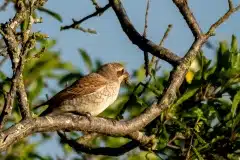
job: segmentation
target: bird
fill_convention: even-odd
[[[114,62],[112,63],[108,63],[103,65],[95,72],[89,74],[77,80],[71,85],[58,93],[44,103],[36,107],[48,105],[48,108],[39,115],[42,116],[50,116],[62,114],[67,113],[85,114],[93,116],[97,116],[101,113],[108,107],[117,99],[119,93],[121,82],[127,82],[129,78],[129,73],[125,70],[123,65],[119,63]]]

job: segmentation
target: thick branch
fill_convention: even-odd
[[[188,4],[187,0],[173,0],[173,1],[178,8],[180,12],[184,18],[186,22],[191,30],[195,38],[200,37],[202,36],[202,32],[201,29],[198,24],[195,18],[188,5]]]
[[[21,50],[19,65],[20,66],[19,71],[21,73],[18,80],[17,93],[18,100],[19,104],[20,114],[21,112],[22,119],[31,118],[31,115],[29,106],[26,92],[24,82],[22,73],[24,68],[24,64],[26,61],[26,57],[29,51],[35,47],[35,35],[34,33],[30,33],[31,31],[32,26],[34,22],[34,20],[32,17],[32,13],[33,1],[31,1],[31,7],[29,8],[30,12],[29,10],[30,13],[28,17],[29,18],[29,22],[27,28],[23,34],[23,42]]]
[[[178,90],[184,79],[184,77],[192,62],[195,58],[202,46],[207,40],[209,36],[201,36],[196,38],[194,42],[180,64],[176,67],[174,72],[171,74],[170,83],[163,95],[164,95],[160,101],[158,105],[153,105],[145,110],[142,114],[135,118],[131,120],[125,121],[118,121],[113,123],[111,120],[107,120],[102,118],[92,117],[89,119],[85,117],[79,116],[61,116],[45,117],[41,117],[34,119],[26,119],[4,131],[0,135],[0,151],[4,150],[10,145],[31,134],[38,132],[43,132],[61,130],[77,130],[100,133],[108,135],[117,136],[131,136],[134,140],[135,134],[139,134],[137,131],[144,127],[153,120],[158,117],[161,111],[165,109],[173,104],[176,98],[176,93]],[[135,29],[132,25],[127,16],[119,0],[109,0],[121,24],[123,29],[132,41],[145,51],[151,52],[152,54],[162,58],[166,60],[167,59],[174,64],[175,63],[179,63],[180,58],[174,55],[172,56],[171,52],[161,47],[155,47],[155,44],[148,40],[143,38]],[[216,27],[226,20],[226,18],[217,22]],[[193,24],[194,20],[190,23]],[[238,6],[236,10],[240,7]]]
[[[66,138],[67,137],[60,133],[59,134],[59,135],[64,143],[66,143],[70,146],[77,152],[82,152],[90,154],[99,155],[115,156],[119,156],[137,147],[139,144],[138,142],[134,141],[129,142],[121,146],[116,148],[106,147],[93,148],[93,147],[79,143],[75,140],[70,140]]]
[[[90,122],[88,118],[80,116],[54,116],[52,117],[48,116],[46,117],[41,117],[34,119],[27,119],[22,121],[6,130],[1,133],[0,138],[0,151],[6,150],[8,146],[31,134],[38,132],[45,132],[61,130],[79,130],[83,131],[103,133],[108,135],[119,136],[124,136],[133,132],[135,129],[134,121],[129,121],[125,122],[123,121],[114,123],[110,120],[102,119],[104,118],[91,117]],[[131,137],[136,137],[137,140],[141,138],[140,136],[136,136],[134,135],[135,133]],[[137,135],[139,135],[140,134],[136,132]]]
[[[99,147],[97,148],[90,145],[89,144],[92,140],[99,136],[101,136],[101,134],[94,133],[86,135],[83,136],[76,140],[72,140],[67,138],[66,135],[62,134],[63,133],[58,132],[58,134],[61,138],[61,140],[71,146],[75,151],[80,152],[84,152],[89,154],[102,155],[115,156],[119,156],[139,146],[143,146],[143,148],[147,148],[146,145],[151,144],[149,145],[154,146],[154,136],[151,136],[149,137],[140,132],[136,132],[127,137],[127,138],[132,137],[134,137],[133,140],[121,146],[116,148],[106,147]]]
[[[175,66],[179,64],[181,59],[181,58],[176,55],[169,50],[163,47],[157,45],[151,41],[145,38],[137,32],[137,31],[132,24],[127,15],[126,12],[121,3],[120,0],[109,0],[110,3],[112,7],[118,18],[123,30],[131,41],[132,41],[132,43],[136,45],[142,50],[148,52],[157,57],[166,61]]]
[[[37,8],[45,3],[45,0],[31,1],[31,6],[26,7],[23,1],[22,0],[18,0],[16,3],[16,9],[17,11],[15,15],[12,20],[11,20],[7,23],[1,25],[1,33],[5,42],[7,48],[8,54],[11,60],[13,73],[12,82],[10,90],[5,98],[5,101],[3,109],[0,116],[0,128],[2,128],[7,117],[11,112],[12,110],[15,95],[18,85],[18,80],[21,75],[22,75],[24,59],[27,52],[31,49],[32,45],[32,40],[28,39],[29,34],[30,30],[29,25],[26,31],[21,34],[23,34],[23,44],[22,49],[19,47],[22,43],[18,40],[17,39],[16,34],[16,30],[24,20],[26,18],[28,18],[27,15],[31,15],[31,11]],[[27,105],[25,103],[21,105],[25,107],[25,112],[30,111],[26,109]],[[21,98],[26,98],[26,92],[25,95],[21,96]],[[23,102],[26,100],[23,100],[19,102]],[[26,42],[29,40],[29,43]],[[20,90],[23,91],[23,89]]]

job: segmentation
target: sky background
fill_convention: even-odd
[[[42,13],[39,14],[44,20],[42,24],[34,25],[34,30],[48,34],[52,38],[57,39],[57,44],[55,50],[61,51],[63,60],[71,61],[73,64],[82,69],[84,65],[78,53],[78,48],[82,48],[86,50],[92,59],[100,59],[104,62],[109,62],[116,61],[125,63],[128,71],[130,71],[139,67],[143,62],[143,52],[136,46],[132,44],[122,30],[117,18],[112,9],[107,10],[101,17],[96,17],[84,22],[81,27],[95,29],[98,33],[95,35],[82,32],[78,30],[69,29],[71,30],[60,31],[60,26],[64,25],[68,25],[72,23],[72,18],[78,20],[85,16],[90,14],[95,11],[95,9],[90,0],[73,0],[69,1],[65,0],[48,0],[45,7],[60,14],[64,21],[61,23],[47,15]],[[173,27],[167,39],[164,44],[165,47],[180,56],[184,55],[191,45],[194,39],[192,34],[178,10],[171,0],[150,0],[150,6],[148,24],[147,38],[158,44],[162,37],[168,25],[172,23]],[[212,23],[213,23],[228,10],[228,5],[227,0],[189,0],[189,4],[199,24],[204,32],[206,32]],[[216,36],[210,38],[210,42],[216,46],[221,40],[230,40],[233,33],[240,39],[240,11],[231,16],[229,20],[219,27],[216,31]],[[122,0],[124,6],[130,19],[137,30],[141,33],[143,32],[144,24],[144,18],[147,0]],[[57,141],[54,140],[45,144],[39,149],[42,153],[54,156],[61,154],[57,145]],[[12,6],[9,6],[6,12],[0,12],[0,22],[3,23],[5,22],[14,15],[14,11],[12,10]],[[215,52],[204,47],[204,50],[207,57],[214,59]],[[103,6],[107,4],[107,0],[97,0]],[[163,64],[163,69],[168,69],[170,65]],[[5,68],[6,72],[10,72],[11,65]],[[240,0],[233,0],[235,5],[240,3]],[[1,4],[4,0],[0,0]]]

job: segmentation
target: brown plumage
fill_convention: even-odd
[[[98,115],[106,109],[110,105],[115,101],[118,95],[120,87],[121,82],[128,79],[129,75],[124,69],[123,65],[116,63],[109,63],[100,67],[100,69],[95,73],[91,73],[83,77],[76,81],[70,86],[61,91],[54,96],[49,100],[41,105],[39,106],[48,105],[48,108],[40,116],[49,115],[53,115],[71,112],[82,114],[89,113],[94,116]]]

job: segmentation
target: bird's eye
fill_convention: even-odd
[[[117,71],[117,76],[119,77],[123,75],[124,73],[124,69],[120,69],[122,70]]]

